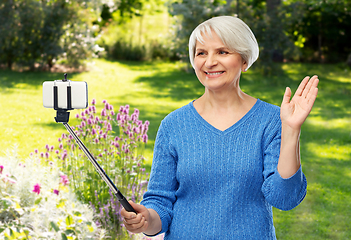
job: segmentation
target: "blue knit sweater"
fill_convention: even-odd
[[[276,239],[273,223],[272,206],[284,210],[289,210],[297,206],[304,198],[306,194],[307,182],[301,168],[290,178],[284,179],[280,176],[277,170],[281,138],[280,108],[257,99],[256,103],[246,115],[232,126],[224,131],[216,129],[202,118],[191,103],[171,113],[162,121],[157,134],[154,151],[154,156],[148,189],[141,203],[148,208],[154,209],[160,216],[162,223],[162,232],[165,232],[165,239],[179,239],[183,240],[194,239],[208,240],[217,239],[252,239],[257,240]]]

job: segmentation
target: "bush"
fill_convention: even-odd
[[[42,166],[36,159],[30,158],[25,161],[21,161],[14,155],[0,159],[0,239],[27,239],[32,238],[37,239],[41,238],[48,239],[65,239],[72,237],[75,239],[93,239],[97,232],[97,228],[93,221],[93,212],[88,206],[83,204],[78,201],[75,195],[70,189],[66,182],[61,179],[67,179],[52,162],[46,166]]]
[[[43,67],[47,67],[51,68],[55,62],[61,60],[74,67],[82,65],[85,60],[95,57],[102,49],[95,44],[96,38],[93,31],[94,27],[90,22],[95,18],[93,9],[96,9],[95,1],[86,1],[82,0],[74,1],[68,1],[56,0],[52,1],[30,0],[15,0],[11,1],[6,1],[0,5],[0,63],[6,63],[9,69],[15,64],[34,69],[35,64],[39,63]]]

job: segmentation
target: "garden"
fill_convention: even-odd
[[[0,100],[2,113],[0,117],[1,144],[2,148],[1,167],[2,221],[7,220],[7,225],[2,226],[2,234],[8,233],[8,239],[26,239],[27,235],[34,234],[49,239],[58,239],[50,236],[67,236],[67,239],[89,239],[89,236],[102,240],[113,228],[115,233],[123,231],[119,226],[118,211],[120,207],[88,160],[73,142],[62,125],[54,121],[55,111],[42,106],[42,82],[51,79],[62,79],[62,73],[24,72],[1,70],[1,91]],[[69,78],[78,81],[87,81],[89,90],[89,107],[83,111],[73,110],[71,114],[70,125],[74,127],[82,139],[123,193],[130,199],[141,200],[152,161],[152,150],[158,126],[165,115],[199,96],[203,90],[193,73],[184,72],[180,63],[166,62],[149,63],[97,60],[90,72],[69,74]],[[264,77],[253,69],[242,75],[242,89],[249,94],[268,102],[279,105],[285,86],[296,88],[301,76],[316,74],[321,78],[319,95],[311,114],[302,129],[301,140],[302,165],[308,181],[308,192],[306,198],[296,209],[286,212],[274,209],[274,220],[278,239],[347,239],[351,237],[349,227],[351,194],[350,183],[351,130],[350,115],[351,72],[341,65],[299,64],[281,64],[284,74],[274,77]],[[95,206],[100,202],[99,209]]]
[[[351,8],[336,1],[318,3],[311,1],[286,1],[278,6],[269,1],[173,1],[167,4],[162,0],[90,1],[25,1],[16,0],[0,4],[0,154],[0,239],[162,239],[162,236],[150,238],[140,234],[131,234],[125,230],[120,214],[121,205],[62,124],[55,122],[56,111],[43,107],[42,82],[63,79],[66,71],[70,80],[88,82],[88,105],[86,109],[70,111],[70,125],[114,183],[127,199],[140,202],[147,187],[152,162],[154,142],[160,122],[167,114],[201,96],[204,90],[186,60],[186,48],[187,34],[197,23],[209,17],[224,14],[237,14],[251,25],[262,47],[260,58],[241,78],[241,90],[256,98],[280,106],[284,90],[288,86],[294,91],[305,76],[318,75],[320,80],[318,97],[311,113],[302,127],[301,144],[302,167],[308,182],[307,196],[299,206],[288,212],[273,209],[277,239],[351,239],[351,184],[351,68],[347,58],[351,50],[347,42],[350,37],[347,31]],[[269,27],[273,21],[278,23],[274,29]],[[275,36],[279,41],[273,41],[266,36]],[[328,28],[330,23],[337,24]]]

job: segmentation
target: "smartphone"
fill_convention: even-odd
[[[82,109],[87,108],[88,104],[88,92],[87,83],[83,81],[56,80],[54,81],[45,81],[43,84],[43,106],[47,108],[53,108],[57,107],[59,109],[69,109],[67,110],[76,109]],[[56,99],[54,98],[56,94]]]

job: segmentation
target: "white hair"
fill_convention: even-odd
[[[246,70],[257,60],[259,53],[259,49],[257,41],[253,33],[249,27],[240,19],[236,17],[228,16],[218,16],[210,19],[198,25],[193,31],[189,39],[189,55],[191,64],[194,69],[194,60],[197,40],[203,44],[203,35],[207,35],[212,37],[212,31],[214,31],[228,49],[236,52],[240,54],[242,58],[247,64]]]

